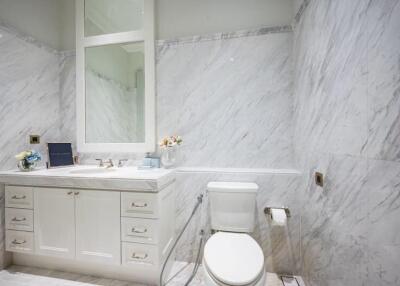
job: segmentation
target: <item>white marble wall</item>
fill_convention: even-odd
[[[158,133],[159,137],[174,134],[183,136],[184,143],[181,149],[181,166],[273,168],[285,168],[293,166],[292,130],[291,126],[292,112],[292,66],[291,61],[292,33],[284,29],[272,30],[265,30],[266,34],[251,34],[240,37],[234,34],[206,37],[160,42],[157,59],[157,99]]]
[[[292,130],[291,125],[293,105],[292,92],[292,63],[291,59],[292,39],[291,29],[287,27],[275,28],[179,39],[159,42],[157,57],[157,108],[158,137],[170,134],[180,134],[184,139],[179,166],[203,167],[269,168],[289,168],[293,166]],[[177,173],[177,231],[181,230],[182,225],[189,216],[198,195],[206,192],[206,186],[209,181],[253,181],[260,185],[260,192],[257,201],[257,228],[254,236],[262,246],[267,260],[267,270],[282,273],[298,273],[300,262],[300,219],[296,196],[301,178],[300,174],[260,174],[255,171],[245,174],[234,172],[204,171],[192,170]],[[195,258],[200,228],[205,229],[208,236],[210,229],[208,211],[208,201],[206,196],[203,206],[194,223],[183,237],[178,249],[177,260],[191,261]],[[262,209],[268,205],[282,206],[287,205],[293,210],[293,217],[290,221],[290,234],[293,245],[293,254],[288,253],[288,240],[285,229],[271,230]]]
[[[306,187],[303,196],[302,229],[302,271],[309,285],[327,286],[336,285],[399,285],[400,229],[400,73],[400,2],[396,0],[323,1],[311,0],[295,27],[294,54],[295,65],[294,88],[295,110],[295,152],[299,165],[306,175]],[[326,180],[324,188],[315,187],[313,175],[315,170],[325,172]]]
[[[5,170],[17,167],[14,155],[23,150],[34,148],[45,155],[45,142],[57,141],[59,137],[60,111],[59,84],[59,58],[57,52],[43,46],[28,37],[23,36],[4,26],[0,26],[0,32],[2,36],[0,40],[0,125],[0,169]],[[0,185],[0,204],[1,212],[0,219],[2,226],[0,230],[0,269],[4,264],[4,227],[3,223],[4,203],[4,190]],[[41,145],[29,145],[29,134],[41,135]]]

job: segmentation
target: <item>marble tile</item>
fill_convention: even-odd
[[[45,142],[58,141],[60,118],[59,79],[58,75],[59,67],[59,59],[56,52],[42,45],[30,38],[19,34],[7,27],[0,26],[0,32],[2,36],[0,40],[0,49],[1,53],[0,62],[0,134],[0,170],[16,169],[16,162],[14,155],[26,149],[37,149],[44,157],[46,153]],[[0,232],[0,269],[8,264],[8,256],[4,251],[4,221],[1,219]],[[29,134],[41,135],[41,145],[29,145]],[[4,210],[4,188],[0,186],[1,191],[0,200],[1,217],[2,219]]]
[[[351,155],[360,155],[364,150],[367,139],[367,82],[368,78],[367,69],[367,24],[366,13],[368,5],[368,0],[361,1],[311,1],[294,33],[294,54],[295,70],[294,74],[295,112],[294,140],[298,153],[305,154],[314,151]]]
[[[367,155],[372,158],[396,161],[400,162],[400,47],[400,38],[399,34],[400,26],[400,3],[396,0],[371,0],[368,11],[368,101],[369,105],[368,112],[368,125],[369,129],[367,149]]]
[[[50,286],[146,286],[144,285],[131,282],[102,278],[72,273],[49,270],[37,268],[18,266],[13,265],[7,269],[0,272],[0,286],[44,286],[42,285]],[[173,267],[172,274],[179,273],[168,279],[166,285],[173,286],[183,286],[192,272],[193,264],[186,265],[186,263],[176,262]],[[279,276],[274,273],[270,273],[266,272],[266,286],[283,286]],[[190,285],[197,286],[204,286],[202,265],[200,267],[195,277]],[[296,277],[300,284],[300,286],[305,286],[305,285],[301,277]]]
[[[399,84],[399,1],[316,1],[312,0],[303,2],[305,7],[294,26],[294,103],[295,115],[294,134],[295,154],[298,165],[306,175],[306,185],[302,192],[304,209],[301,213],[302,273],[308,285],[398,285],[399,278],[395,270],[400,266],[395,257],[399,255],[397,238],[398,228],[397,200],[399,132],[398,124],[399,98],[398,94]],[[314,186],[314,171],[324,172],[326,181],[324,189]],[[388,161],[371,160],[370,158],[383,159]]]
[[[369,279],[370,285],[387,285],[392,286],[399,285],[400,281],[399,267],[400,247],[400,162],[394,162],[374,160],[369,161],[367,180],[366,183],[366,193],[368,197],[369,225],[368,230],[366,234],[368,238],[369,256],[368,269],[369,267]]]
[[[60,116],[62,119],[60,123],[60,134],[61,139],[65,142],[71,142],[75,150],[76,148],[76,103],[75,99],[76,95],[76,75],[75,71],[76,65],[75,63],[76,59],[75,52],[73,51],[71,52],[64,52],[60,54]]]
[[[13,265],[5,270],[0,271],[0,286],[44,286],[42,285],[50,286],[144,286],[146,285],[130,282],[103,278],[79,274],[56,271],[37,268],[18,266]]]
[[[292,103],[291,33],[274,34],[182,44],[159,46],[157,58],[157,79],[158,137],[176,133],[183,137],[184,143],[181,149],[181,166],[236,167],[267,168],[286,168],[292,166],[292,138],[291,125]]]
[[[307,193],[307,202],[302,213],[302,247],[303,275],[310,285],[332,285],[333,281],[339,282],[345,285],[353,278],[359,282],[351,285],[361,285],[367,273],[366,265],[368,257],[367,253],[368,245],[366,234],[368,227],[367,198],[363,193],[365,181],[367,162],[354,157],[344,156],[329,156],[324,159],[318,158],[309,175]],[[314,185],[313,170],[324,172],[326,181],[323,189]],[[352,273],[347,271],[350,264],[352,268]]]
[[[0,48],[2,55],[0,59],[0,122],[1,120],[0,131],[2,135],[0,139],[0,147],[2,151],[0,155],[0,164],[2,169],[15,168],[16,162],[14,155],[23,150],[30,148],[38,149],[42,154],[46,154],[43,142],[56,141],[59,137],[60,107],[58,70],[59,72],[59,59],[57,55],[28,42],[0,27],[3,36],[0,40]],[[42,144],[29,146],[29,134],[40,134]]]

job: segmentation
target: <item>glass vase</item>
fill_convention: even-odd
[[[27,172],[32,171],[34,170],[36,166],[36,162],[29,163],[27,160],[20,160],[17,165],[20,171]]]
[[[166,147],[161,150],[161,161],[164,168],[171,168],[175,165],[177,158],[177,147],[175,146],[171,146],[173,147]]]

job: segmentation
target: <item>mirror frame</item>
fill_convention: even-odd
[[[95,36],[85,37],[84,30],[85,16],[84,12],[85,8],[85,0],[76,0],[76,109],[77,131],[77,152],[94,152],[98,153],[107,152],[132,153],[155,152],[155,136],[156,124],[155,120],[156,116],[155,109],[155,53],[154,18],[154,0],[143,0],[144,6],[143,29],[141,30],[99,35]],[[145,62],[145,104],[144,108],[145,116],[145,142],[141,143],[86,143],[86,108],[85,63],[85,48],[114,44],[129,43],[133,42],[144,42]]]

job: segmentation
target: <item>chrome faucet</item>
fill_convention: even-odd
[[[103,162],[103,164],[109,164],[105,167],[108,168],[114,167],[114,164],[112,159],[108,159],[108,160]]]
[[[129,159],[119,159],[118,164],[118,168],[120,168],[124,166],[125,162],[129,161],[127,160]]]
[[[99,163],[98,167],[104,167],[106,163],[107,164],[109,164],[105,167],[108,168],[114,167],[114,164],[112,159],[106,160],[108,161],[103,161],[103,159],[95,159],[100,162]]]
[[[99,167],[104,167],[104,164],[103,159],[94,159],[99,162],[98,168]]]

